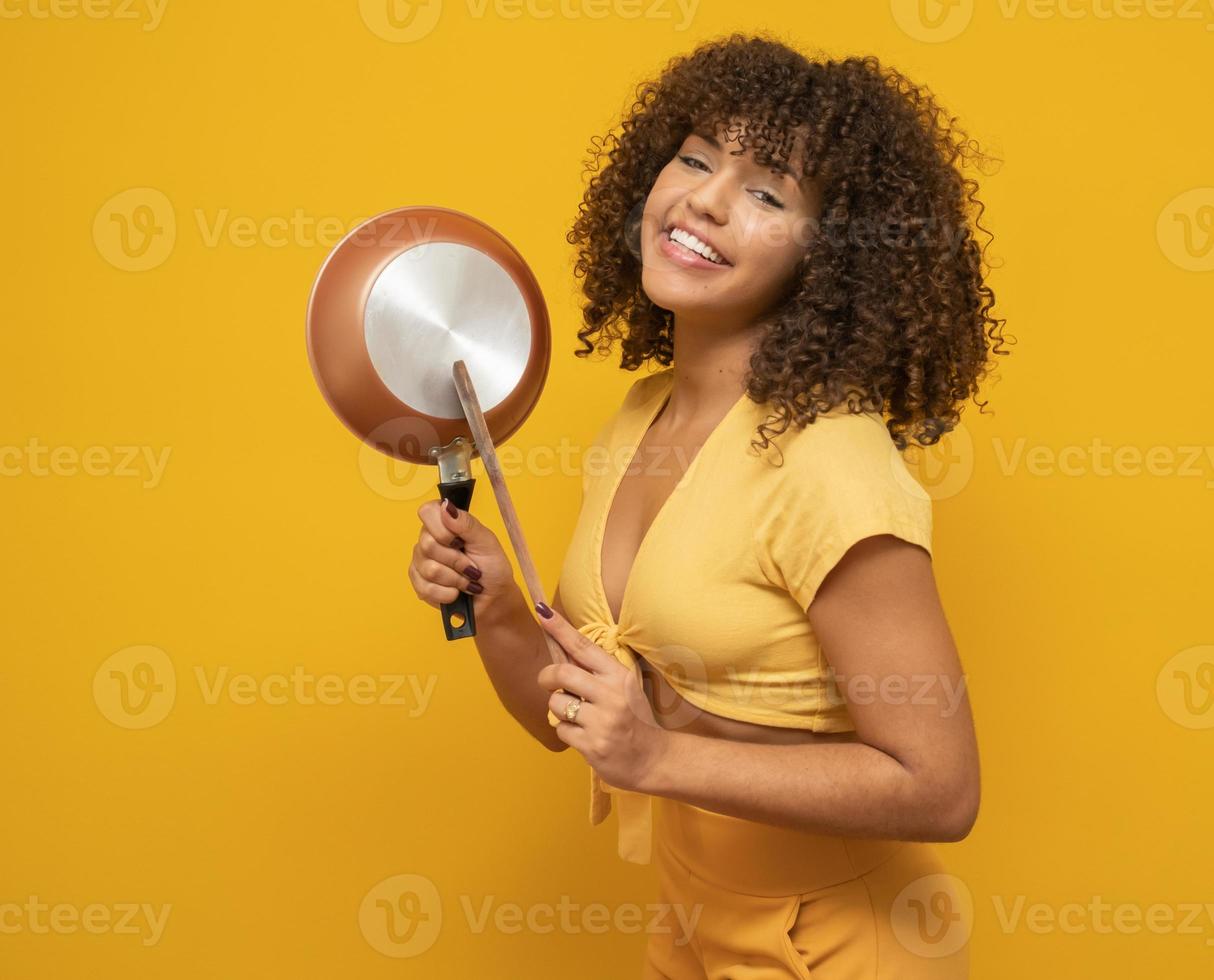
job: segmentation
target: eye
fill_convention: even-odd
[[[765,191],[759,191],[756,196],[762,195],[769,200],[763,202],[780,209],[784,208],[783,204],[779,199],[769,192]],[[691,156],[683,155],[679,155],[678,159],[688,165],[697,164],[707,173],[708,167],[699,159]]]

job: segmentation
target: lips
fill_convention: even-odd
[[[667,225],[663,232],[667,235],[676,228],[694,236],[701,242],[712,248],[721,259],[723,265],[729,266],[733,264],[724,251],[714,239],[705,232],[691,225],[675,221]]]

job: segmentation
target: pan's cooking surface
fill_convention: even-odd
[[[499,264],[474,247],[448,242],[427,242],[402,252],[383,269],[371,288],[365,308],[364,325],[367,351],[376,372],[395,397],[418,411],[440,418],[463,419],[464,413],[451,376],[451,363],[463,359],[474,379],[483,412],[502,402],[521,381],[530,356],[532,329],[525,299],[512,278]]]

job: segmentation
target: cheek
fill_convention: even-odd
[[[647,220],[661,221],[677,201],[685,194],[686,190],[680,183],[668,174],[667,170],[663,170],[658,176],[651,188],[645,200],[645,214]]]
[[[808,243],[804,241],[807,230],[795,221],[760,215],[744,225],[739,252],[752,273],[767,281],[781,281],[796,265],[805,253]]]

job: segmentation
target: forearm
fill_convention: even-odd
[[[775,744],[741,742],[672,731],[658,763],[642,778],[641,790],[728,815],[820,834],[910,840],[956,840],[969,829],[959,829],[953,801],[890,755],[862,742]]]
[[[516,584],[508,592],[494,597],[491,602],[475,602],[476,633],[474,639],[478,652],[501,703],[520,725],[546,747],[554,751],[567,749],[547,720],[549,694],[537,684],[537,676],[542,667],[551,662],[544,632],[535,619],[527,600]]]

